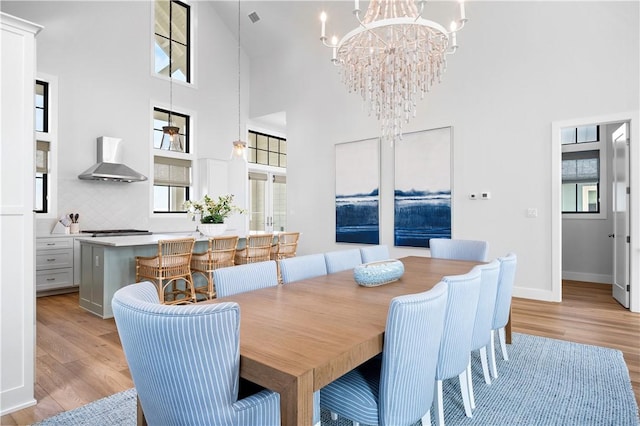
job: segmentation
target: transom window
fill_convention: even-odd
[[[599,125],[590,125],[588,126],[583,126],[572,128],[565,128],[561,129],[561,141],[562,145],[579,143],[599,142]]]
[[[190,7],[185,3],[175,0],[155,0],[155,7],[154,51],[155,61],[155,73],[184,82],[191,82],[190,69]]]
[[[249,130],[248,157],[248,163],[260,164],[277,167],[286,168],[287,164],[286,148],[287,144],[286,139]]]

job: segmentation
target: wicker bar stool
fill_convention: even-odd
[[[191,303],[196,301],[190,265],[192,253],[195,242],[194,238],[158,240],[158,255],[150,257],[136,256],[136,282],[147,280],[155,282],[158,289],[160,303],[169,304]],[[184,280],[184,290],[176,285],[179,280]]]
[[[191,259],[191,270],[193,275],[200,273],[207,279],[207,286],[194,286],[196,295],[201,294],[205,295],[206,299],[212,299],[216,297],[216,292],[213,277],[213,270],[218,268],[234,266],[234,259],[239,236],[218,236],[209,238],[207,251],[203,253],[193,253]]]
[[[296,255],[297,246],[300,233],[298,232],[282,232],[277,235],[277,242],[271,246],[270,260],[275,260],[277,263],[277,273],[279,282],[283,283],[280,267],[280,260],[287,258],[295,257]]]
[[[296,251],[300,233],[298,232],[283,232],[278,234],[278,238],[277,243],[272,245],[270,256],[271,256],[271,260],[279,260],[296,256]]]
[[[273,242],[273,233],[268,234],[250,235],[246,236],[246,246],[242,249],[236,251],[235,258],[235,265],[267,261],[271,260],[270,259],[271,246]]]

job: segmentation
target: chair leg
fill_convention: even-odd
[[[461,394],[463,401],[465,411],[465,415],[470,418],[472,417],[472,412],[469,395],[469,389],[467,379],[467,373],[466,369],[461,373],[459,374],[458,378],[459,378]]]
[[[507,351],[506,342],[505,328],[501,327],[498,331],[499,339],[502,352],[502,356],[505,361],[508,361],[509,359]]]
[[[431,426],[431,421],[430,410],[422,417],[421,421],[421,425],[424,426]]]
[[[480,349],[480,354],[483,373],[485,382],[487,385],[491,385],[491,379],[489,371],[487,353],[487,347],[485,346],[481,348]]]
[[[494,330],[491,330],[491,338],[489,354],[490,361],[491,365],[492,375],[494,379],[498,377],[497,367],[496,363],[495,346],[495,335]]]
[[[444,418],[443,399],[443,395],[442,380],[436,380],[435,384],[434,395],[435,396],[434,403],[435,412],[434,413],[436,421],[436,426],[444,426],[445,424]]]
[[[469,362],[466,370],[466,374],[468,385],[468,391],[470,402],[470,406],[472,410],[476,408],[475,400],[474,395],[472,377],[471,362]]]

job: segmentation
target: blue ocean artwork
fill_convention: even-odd
[[[451,191],[440,191],[436,192],[422,191],[404,191],[396,190],[394,200],[395,223],[394,230],[394,246],[424,247],[429,248],[429,238],[451,238]]]
[[[358,243],[365,244],[379,244],[379,198],[378,189],[376,189],[368,194],[336,195],[336,242]]]

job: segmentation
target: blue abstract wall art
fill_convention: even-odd
[[[451,147],[452,131],[451,127],[435,129],[403,135],[403,140],[394,142],[395,156],[394,226],[394,246],[422,247],[429,248],[429,238],[451,238]]]
[[[335,198],[336,212],[336,242],[341,242],[367,244],[379,244],[379,188],[380,174],[379,139],[369,139],[360,141],[336,144],[335,148],[336,170],[336,194]]]

